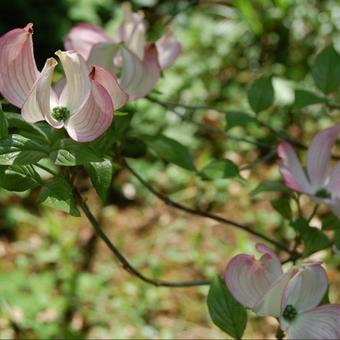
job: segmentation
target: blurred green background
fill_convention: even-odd
[[[0,339],[57,338],[226,338],[209,320],[205,302],[208,288],[155,288],[139,281],[122,270],[102,243],[95,237],[88,221],[36,206],[36,190],[18,195],[1,190],[0,195]],[[154,40],[161,35],[165,24],[171,26],[183,48],[182,54],[173,67],[165,72],[153,95],[163,100],[230,110],[249,111],[246,92],[251,82],[261,75],[273,76],[276,103],[272,109],[261,113],[261,119],[276,128],[285,130],[301,140],[308,140],[316,131],[334,120],[334,116],[321,107],[304,110],[294,109],[294,89],[299,87],[315,90],[310,74],[310,66],[317,52],[331,42],[340,51],[340,6],[338,0],[255,0],[215,1],[131,0],[134,9],[144,11],[150,28],[149,39]],[[279,179],[277,164],[272,158],[259,164],[253,162],[269,152],[267,145],[276,144],[276,137],[255,124],[229,129],[230,135],[238,137],[241,141],[203,129],[187,120],[194,119],[210,127],[225,129],[227,117],[212,109],[190,110],[178,109],[175,113],[147,100],[140,100],[129,107],[135,112],[128,134],[135,157],[130,162],[145,179],[175,199],[202,209],[211,210],[237,220],[255,225],[257,229],[283,239],[294,238],[285,228],[281,217],[267,202],[274,197],[252,198],[249,194],[260,181]],[[107,204],[103,205],[84,176],[82,188],[109,236],[139,270],[153,277],[180,280],[207,277],[222,272],[230,257],[242,251],[253,252],[254,239],[243,233],[204,219],[183,214],[162,204],[125,171],[117,169]],[[101,25],[109,32],[113,33],[121,17],[121,2],[109,0],[13,0],[0,2],[0,33],[34,22],[34,39],[35,53],[39,67],[62,46],[63,37],[76,22],[86,21]],[[241,173],[247,182],[227,180],[205,181],[174,165],[166,164],[150,151],[140,159],[135,139],[141,134],[155,134],[160,132],[179,141],[193,150],[197,167],[201,168],[212,158],[229,158],[241,167],[251,165]],[[264,324],[253,320],[247,327],[245,338],[268,338],[275,332],[275,321],[269,320]],[[340,302],[340,292],[335,289],[340,277],[334,270],[340,266],[340,258],[334,258],[328,260],[332,302]],[[243,137],[265,144],[263,148],[244,142]]]

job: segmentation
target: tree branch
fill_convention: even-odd
[[[265,148],[269,149],[272,148],[272,145],[255,140],[250,139],[233,135],[219,129],[202,123],[175,110],[176,106],[181,107],[187,110],[193,110],[208,109],[208,107],[202,106],[190,106],[179,104],[175,104],[161,101],[161,100],[148,96],[147,97],[148,100],[161,106],[169,110],[183,120],[189,121],[197,126],[201,129],[215,133],[223,137],[231,139],[237,141],[242,142],[256,146],[260,148]],[[216,111],[223,112],[220,110],[216,109]]]
[[[114,255],[121,264],[124,270],[143,281],[156,286],[171,287],[175,288],[186,287],[193,287],[198,286],[209,285],[210,281],[206,280],[188,281],[169,281],[154,279],[145,276],[135,268],[110,240],[104,232],[96,219],[83,199],[79,192],[75,189],[75,195],[78,201],[80,207],[95,230],[97,234],[104,242]]]
[[[240,229],[261,239],[264,240],[291,255],[292,256],[296,254],[285,246],[263,234],[259,233],[248,226],[226,218],[203,211],[198,210],[191,208],[179,203],[174,201],[165,195],[155,189],[150,185],[132,168],[129,165],[124,158],[122,161],[123,164],[137,180],[141,183],[154,195],[166,204],[170,206],[194,215],[200,216],[214,220],[221,223],[230,225],[236,228]]]

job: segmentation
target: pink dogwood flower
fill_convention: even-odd
[[[306,194],[312,198],[315,202],[325,204],[332,210],[334,214],[340,218],[340,163],[337,163],[332,169],[331,164],[331,148],[335,143],[340,131],[340,123],[332,127],[321,131],[314,137],[307,151],[307,168],[306,174],[302,167],[294,150],[291,145],[286,142],[282,142],[278,147],[278,155],[283,161],[280,167],[280,171],[287,186],[293,190]]]
[[[257,244],[256,249],[263,254],[259,260],[250,255],[244,254],[237,255],[229,262],[225,274],[225,281],[229,290],[236,300],[246,307],[251,309],[259,316],[272,316],[279,319],[281,329],[288,332],[288,339],[340,339],[340,305],[330,304],[318,306],[327,290],[328,284],[326,272],[320,263],[304,264],[297,266],[292,266],[287,272],[283,272],[280,261],[274,252],[263,244]]]
[[[30,22],[26,27],[12,30],[3,35],[0,39],[0,93],[11,103],[20,108],[23,119],[31,123],[44,120],[54,128],[65,128],[72,139],[81,142],[87,142],[95,139],[106,131],[112,122],[114,109],[120,106],[127,96],[119,86],[114,76],[110,73],[96,66],[89,67],[81,56],[73,51],[63,52],[59,50],[55,53],[60,60],[65,72],[66,81],[61,81],[53,88],[51,84],[54,70],[58,62],[53,58],[48,58],[41,72],[37,69],[34,57],[32,37],[33,31],[33,26]]]
[[[65,48],[68,50],[76,50],[86,60],[90,63],[98,65],[114,73],[116,67],[121,67],[120,85],[128,94],[131,101],[145,96],[153,89],[160,77],[161,71],[171,66],[181,51],[181,46],[169,30],[168,32],[155,43],[147,43],[146,38],[146,25],[142,13],[133,13],[129,4],[124,4],[123,8],[124,16],[123,20],[114,37],[110,37],[99,27],[93,24],[81,23],[72,28],[65,39]]]

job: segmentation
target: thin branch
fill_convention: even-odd
[[[227,138],[241,142],[247,143],[261,148],[270,148],[271,145],[259,141],[233,135],[219,129],[202,123],[188,116],[176,111],[175,107],[178,106],[188,110],[189,109],[198,110],[204,108],[208,108],[203,106],[193,107],[185,105],[177,105],[161,101],[152,97],[148,96],[147,99],[154,103],[155,103],[170,111],[176,115],[183,120],[189,121],[191,122],[200,128],[211,132],[216,133],[221,136]],[[215,110],[218,111],[220,110]]]
[[[103,231],[100,225],[92,213],[87,205],[82,198],[79,192],[75,190],[75,195],[79,201],[79,205],[82,210],[100,238],[101,238],[117,259],[121,263],[124,270],[143,281],[156,286],[171,287],[176,288],[201,286],[210,284],[210,281],[206,280],[188,281],[169,281],[154,279],[145,276],[134,267],[127,259],[117,248],[111,241]]]
[[[264,240],[291,255],[294,255],[294,252],[290,251],[288,247],[285,246],[263,234],[252,229],[251,227],[223,217],[209,213],[209,212],[197,210],[174,201],[165,195],[155,189],[150,185],[132,168],[131,168],[124,158],[122,161],[123,164],[134,176],[141,183],[154,195],[166,204],[170,206],[194,215],[200,216],[214,220],[221,223],[230,225],[236,228],[240,229],[261,239]]]
[[[208,106],[200,105],[187,105],[185,104],[168,102],[157,99],[153,97],[147,96],[147,99],[169,110],[183,119],[189,120],[194,124],[202,128],[220,133],[231,139],[238,140],[261,147],[271,147],[271,145],[256,141],[253,141],[247,138],[242,138],[228,134],[220,130],[213,127],[208,126],[182,114],[175,110],[176,107],[180,107],[186,110],[198,111],[199,110],[214,110],[221,113],[227,113],[228,111],[222,109],[216,108],[212,108]],[[293,138],[283,131],[277,130],[265,122],[255,116],[253,117],[259,125],[267,129],[274,135],[279,139],[288,142],[294,146],[302,150],[307,150],[308,148],[306,145],[297,140]],[[336,103],[332,102],[326,102],[325,104],[334,109],[340,109],[340,105]],[[332,159],[336,160],[340,159],[340,155],[331,155]]]
[[[151,101],[160,105],[168,109],[174,110],[175,107],[180,107],[189,110],[197,111],[200,110],[214,110],[221,113],[227,113],[228,111],[222,109],[216,108],[212,108],[208,106],[200,105],[188,105],[179,103],[175,103],[167,102],[148,96],[147,98]],[[285,133],[283,131],[277,130],[272,127],[268,124],[259,119],[258,117],[254,116],[254,118],[259,125],[267,129],[277,137],[282,140],[284,140],[297,147],[303,149],[307,149],[307,147],[303,144],[289,136]],[[198,122],[192,121],[196,124]],[[269,145],[265,144],[267,147]]]

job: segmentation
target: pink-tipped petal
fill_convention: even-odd
[[[287,305],[292,305],[299,313],[315,307],[320,303],[327,290],[328,284],[327,275],[323,267],[317,263],[309,264],[303,265],[299,271],[289,282],[284,292],[282,300],[281,312],[283,313]]]
[[[314,187],[321,187],[325,185],[326,180],[330,173],[330,157],[331,149],[335,142],[340,131],[340,124],[338,124],[333,127],[323,130],[316,135],[313,139],[308,149],[307,156],[307,170],[310,181]]]
[[[138,66],[135,60],[135,69],[137,69],[133,78],[126,90],[132,100],[144,97],[153,89],[160,78],[161,69],[158,60],[158,53],[155,44],[151,44],[145,48],[144,59],[142,65],[142,72],[140,76],[138,73]]]
[[[253,307],[253,311],[259,316],[268,316],[279,317],[281,312],[281,306],[283,293],[289,281],[295,275],[298,270],[296,267],[292,267],[289,271],[282,275],[269,287],[255,306]]]
[[[37,81],[36,81],[23,105],[21,112],[23,119],[31,123],[39,121],[44,120],[46,116],[50,114],[51,106],[50,108],[51,85],[53,73],[56,66],[58,62],[53,58],[49,58],[46,62],[44,67]],[[59,123],[53,120],[50,124],[55,127],[58,127]]]
[[[246,307],[253,308],[268,290],[274,281],[275,282],[282,274],[282,270],[281,265],[276,256],[271,250],[267,251],[268,247],[262,248],[261,247],[257,249],[265,254],[258,261],[252,256],[244,254],[235,256],[228,264],[225,274],[225,281],[230,291],[236,300]]]
[[[111,97],[113,104],[114,110],[116,110],[123,106],[127,101],[129,97],[122,89],[119,84],[115,76],[106,70],[96,65],[93,65],[90,75],[91,79],[95,80],[105,88]]]
[[[281,142],[278,147],[278,155],[283,161],[280,167],[280,171],[282,175],[287,186],[292,189],[300,192],[312,194],[314,190],[308,181],[300,163],[294,150],[290,144],[286,142]]]
[[[64,44],[66,50],[74,50],[80,54],[86,61],[90,54],[91,50],[93,46],[99,43],[112,42],[112,39],[99,27],[95,25],[86,23],[80,23],[72,28],[68,34],[65,39]]]
[[[161,67],[162,70],[169,68],[175,61],[181,52],[181,45],[170,31],[168,31],[165,35],[160,38],[156,43],[156,46],[158,51],[159,59],[159,63]]]
[[[71,116],[69,120],[65,124],[65,128],[72,139],[79,142],[88,142],[94,140],[104,133],[111,125],[113,117],[113,107],[111,97],[102,85],[95,81],[92,81],[92,89],[91,94],[82,109],[77,113]]]
[[[104,68],[109,71],[113,72],[114,70],[114,66],[113,64],[114,58],[117,53],[119,49],[119,45],[115,44],[111,42],[105,43],[99,43],[93,46],[89,56],[88,61],[87,61],[89,65],[94,64]]]
[[[305,312],[298,315],[296,320],[288,326],[288,339],[340,339],[340,305],[332,304],[323,305],[311,310]]]
[[[136,86],[142,81],[143,73],[143,67],[142,63],[135,54],[134,54],[127,49],[123,47],[121,50],[123,63],[121,72],[120,81],[121,86],[126,90],[129,96],[132,89]]]
[[[32,87],[39,75],[36,65],[33,52],[32,33],[33,35],[33,24],[29,23],[25,28],[20,28],[9,31],[0,38],[0,92],[9,102],[18,107],[21,108],[26,99],[29,94]]]
[[[144,57],[144,50],[146,43],[145,32],[146,34],[146,27],[144,21],[144,16],[141,12],[133,13],[131,9],[131,5],[128,3],[123,3],[123,21],[118,28],[116,38],[117,42],[122,42],[126,48],[127,48],[133,53],[142,61]]]
[[[59,58],[63,66],[66,78],[66,85],[60,96],[59,101],[59,105],[62,106],[67,107],[71,114],[79,111],[87,100],[90,94],[91,90],[91,83],[89,77],[89,72],[88,67],[86,63],[82,57],[77,53],[68,51],[64,52],[59,50],[55,53]]]
[[[340,162],[338,162],[331,173],[329,182],[328,187],[329,192],[331,192],[333,196],[338,197],[340,198]]]

